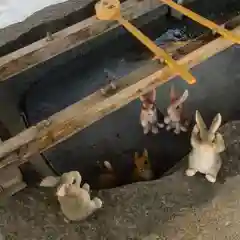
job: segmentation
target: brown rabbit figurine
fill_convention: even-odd
[[[134,162],[135,166],[133,174],[133,177],[134,181],[143,181],[143,180],[147,181],[153,179],[153,173],[151,169],[151,166],[149,161],[148,152],[145,148],[142,156],[138,156],[140,155],[136,152],[134,158]]]
[[[188,90],[185,90],[181,97],[178,97],[174,87],[172,84],[170,92],[170,98],[171,102],[169,107],[167,108],[167,112],[168,114],[164,119],[165,124],[167,124],[166,130],[168,130],[168,131],[173,128],[174,128],[174,130],[175,134],[179,134],[181,131],[186,132],[187,130],[183,123],[183,104],[186,100],[188,97]]]
[[[163,128],[164,126],[163,124],[159,123],[158,122],[156,102],[156,91],[155,89],[144,95],[140,96],[140,99],[142,103],[140,118],[140,122],[143,128],[144,135],[145,133],[146,135],[150,131],[155,134],[159,133],[158,132],[158,127]]]

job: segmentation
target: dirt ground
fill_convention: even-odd
[[[200,239],[209,240],[240,239],[240,194],[239,190],[240,178],[240,164],[239,160],[240,154],[239,150],[240,144],[240,121],[225,124],[220,131],[224,134],[227,150],[223,154],[223,166],[217,183],[213,184],[208,182],[200,175],[193,177],[186,177],[183,173],[186,161],[182,162],[180,169],[175,169],[174,173],[159,180],[145,183],[138,183],[115,189],[102,191],[96,193],[104,201],[104,207],[85,221],[76,223],[65,223],[51,189],[45,189],[29,188],[17,194],[1,205],[0,214],[0,226],[2,234],[8,239],[29,240],[51,239],[55,240],[62,239],[101,240],[154,239],[193,240]]]

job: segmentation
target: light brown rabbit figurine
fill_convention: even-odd
[[[164,119],[164,123],[167,125],[166,130],[168,131],[173,128],[174,128],[174,132],[175,134],[179,134],[181,131],[186,132],[187,130],[183,123],[182,113],[183,108],[183,104],[186,100],[188,97],[188,90],[185,90],[182,96],[178,97],[174,87],[172,84],[170,92],[170,101],[171,101],[170,105],[167,109],[167,114],[168,114]]]
[[[141,126],[142,124],[144,134],[151,132],[154,134],[157,134],[158,132],[158,127],[162,128],[165,126],[164,125],[158,122],[156,102],[156,91],[155,89],[144,95],[140,96],[140,99],[142,103],[141,109],[140,120]]]
[[[134,161],[135,169],[134,167],[133,177],[133,181],[147,181],[153,179],[153,174],[149,160],[148,153],[148,152],[145,148],[144,151],[142,155],[140,157],[139,154],[136,152],[135,151]]]
[[[210,182],[215,183],[217,176],[222,164],[221,158],[219,154],[225,150],[225,145],[224,140],[221,134],[216,132],[221,124],[222,119],[220,113],[217,114],[213,120],[209,130],[207,128],[199,112],[200,111],[196,111],[196,124],[193,129],[191,137],[192,152],[189,155],[189,159],[188,168],[186,171],[186,176],[194,176],[198,172],[205,174],[206,179]]]
[[[73,221],[77,221],[82,220],[86,218],[93,213],[98,209],[102,207],[102,201],[96,197],[91,200],[90,197],[90,187],[86,182],[81,188],[80,186],[82,179],[81,174],[77,171],[72,171],[65,173],[59,177],[49,176],[45,178],[41,181],[40,186],[47,187],[57,187],[56,195],[60,204],[63,213],[67,219],[64,220],[69,221],[69,220]]]

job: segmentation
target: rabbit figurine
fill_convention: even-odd
[[[199,112],[200,111],[196,111],[196,124],[193,129],[191,136],[191,144],[193,149],[189,156],[188,168],[186,171],[186,176],[194,176],[198,172],[205,174],[206,179],[210,182],[215,183],[217,176],[222,164],[221,158],[219,154],[225,150],[225,145],[224,140],[221,134],[216,132],[221,124],[222,119],[220,113],[216,114],[208,131],[207,128]]]
[[[86,182],[81,188],[80,186],[82,179],[81,174],[77,171],[72,171],[65,173],[59,177],[49,176],[45,178],[41,181],[40,186],[47,187],[52,187],[56,186],[57,188],[56,194],[61,207],[63,213],[67,219],[65,220],[77,221],[82,220],[86,218],[98,209],[102,207],[102,201],[96,197],[91,200],[90,197],[90,187]]]
[[[103,164],[103,169],[100,163],[99,161],[98,164],[100,168],[101,172],[98,179],[98,188],[104,189],[108,188],[112,188],[118,186],[120,183],[116,173],[112,165],[109,161],[104,161]]]
[[[167,125],[166,130],[168,131],[173,128],[174,128],[174,132],[175,134],[179,134],[181,131],[186,132],[187,130],[185,126],[183,125],[182,120],[183,120],[182,117],[183,103],[185,102],[188,97],[188,90],[185,90],[181,97],[177,97],[177,95],[173,86],[172,85],[170,92],[170,98],[171,102],[169,107],[167,109],[167,114],[168,114],[164,119],[164,123]]]
[[[144,134],[148,134],[150,130],[153,134],[157,134],[158,132],[158,127],[162,128],[165,126],[164,125],[158,122],[157,109],[155,102],[156,102],[156,91],[155,89],[144,95],[140,96],[140,99],[142,103],[140,118],[140,122],[143,128],[143,129]]]
[[[139,155],[136,151],[134,157],[134,164],[135,166],[133,174],[133,181],[148,181],[153,179],[154,175],[152,170],[151,167],[148,155],[148,153],[147,149],[144,149],[144,151],[142,155],[140,157]]]

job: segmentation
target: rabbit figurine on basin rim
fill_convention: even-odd
[[[193,129],[191,137],[192,152],[189,155],[189,159],[188,168],[186,171],[186,176],[194,176],[198,172],[205,174],[206,179],[210,182],[215,183],[217,176],[222,164],[222,160],[219,154],[225,150],[225,145],[224,140],[221,134],[217,132],[221,124],[222,118],[219,112],[213,120],[209,130],[207,128],[199,112],[200,111],[196,111],[196,124]]]

